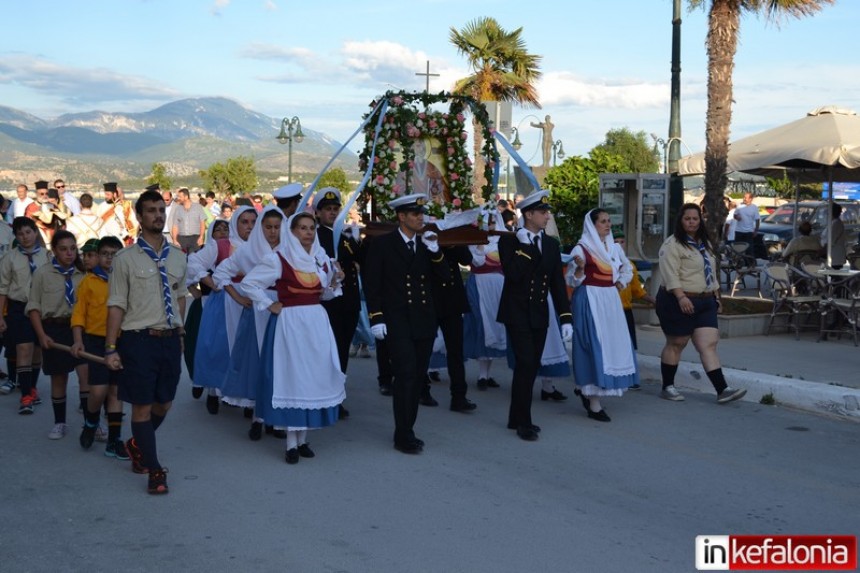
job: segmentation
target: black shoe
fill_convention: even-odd
[[[574,394],[579,397],[581,401],[583,406],[587,412],[590,412],[589,402],[590,404],[590,402],[588,398],[583,395],[581,391],[577,388],[574,390]]]
[[[590,410],[588,412],[588,418],[603,422],[610,422],[611,420],[609,416],[608,416],[603,408],[598,412],[594,412]]]
[[[429,388],[425,388],[422,392],[419,398],[419,404],[430,407],[434,407],[438,406],[438,401],[435,400],[430,393]]]
[[[288,436],[287,435],[286,431],[282,429],[275,429],[271,434],[273,438],[280,439],[284,439]]]
[[[290,448],[285,453],[285,460],[287,464],[295,464],[299,462],[300,455],[297,448]]]
[[[341,404],[339,406],[338,419],[340,420],[344,420],[349,418],[350,414],[350,412]]]
[[[262,435],[263,424],[260,422],[253,422],[248,432],[249,438],[253,441],[258,441],[261,439]]]
[[[477,405],[468,399],[464,397],[458,398],[452,398],[450,406],[450,411],[461,412],[469,412],[474,411],[477,407]]]
[[[491,377],[486,379],[486,383],[488,388],[498,388],[501,386]]]
[[[315,454],[311,448],[310,448],[308,442],[298,446],[298,453],[300,457],[309,458],[314,458]]]
[[[243,409],[243,414],[244,418],[249,419],[253,418],[253,408],[247,407]]]
[[[81,447],[86,450],[90,449],[94,442],[95,438],[95,433],[98,427],[99,426],[90,427],[85,423],[81,432],[79,440]]]
[[[541,389],[541,400],[544,401],[551,400],[560,402],[565,401],[569,398],[555,388],[552,392],[546,392]]]
[[[431,381],[436,382],[440,382],[440,376],[438,371],[430,371],[432,372],[428,372],[427,376]]]
[[[537,425],[531,424],[529,427],[537,433],[541,433],[541,427]],[[509,423],[507,426],[508,429],[517,429],[517,426],[513,424]]]
[[[421,452],[424,446],[417,440],[412,440],[405,442],[395,442],[394,448],[403,453],[408,454],[417,454]]]
[[[213,395],[207,396],[206,405],[207,410],[210,414],[214,415],[218,414],[220,406],[220,401],[217,395]]]
[[[484,391],[488,389],[488,383],[486,378],[480,378],[477,382],[477,386],[478,390]]]
[[[379,393],[384,396],[391,396],[393,392],[391,383],[379,383]]]
[[[534,441],[538,440],[539,436],[538,432],[534,430],[532,426],[522,426],[516,429],[517,436],[526,441]]]
[[[202,396],[204,388],[201,386],[192,386],[192,394],[193,398],[198,399]]]

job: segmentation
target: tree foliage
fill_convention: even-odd
[[[339,167],[328,169],[320,178],[316,188],[319,189],[326,187],[336,187],[341,193],[343,197],[352,191],[351,187],[348,181],[345,171]]]
[[[233,158],[228,158],[225,163],[217,162],[205,170],[200,170],[199,173],[204,182],[204,188],[208,191],[213,191],[220,196],[227,196],[254,191],[258,186],[258,180],[255,163],[253,157],[240,156]]]
[[[659,162],[654,153],[653,148],[649,146],[646,131],[641,131],[634,133],[626,128],[612,129],[606,133],[605,141],[594,148],[604,151],[608,154],[622,157],[626,163],[625,167],[619,172],[640,173],[653,173],[659,170]]]
[[[459,54],[465,56],[472,74],[456,81],[452,93],[469,96],[478,101],[506,101],[518,103],[527,107],[540,107],[536,85],[542,74],[539,67],[541,56],[530,54],[521,36],[522,27],[510,32],[502,28],[494,18],[485,17],[472,20],[462,29],[451,28],[449,37]],[[479,189],[484,185],[484,169],[485,159],[482,154],[483,136],[479,124],[474,124],[474,184]]]
[[[768,184],[774,191],[778,198],[793,201],[798,194],[797,184],[789,178],[789,176],[784,172],[782,178],[766,178]],[[820,199],[822,195],[822,184],[811,185],[807,184],[800,184],[799,197],[801,200],[808,199]]]
[[[145,179],[149,185],[158,184],[161,189],[168,190],[172,187],[172,179],[167,175],[166,168],[162,163],[154,163],[151,168],[151,174]]]
[[[563,163],[548,170],[544,180],[544,185],[551,190],[550,202],[553,207],[554,216],[563,245],[573,245],[580,239],[585,213],[598,206],[599,177],[600,173],[612,173],[625,172],[628,162],[624,157],[606,151],[598,146],[590,151],[588,157],[576,156],[565,159]]]

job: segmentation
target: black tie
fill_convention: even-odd
[[[540,235],[535,235],[533,239],[534,244],[540,251]]]
[[[414,255],[415,251],[414,246],[415,244],[413,240],[410,240],[406,242],[409,249],[410,253]]]

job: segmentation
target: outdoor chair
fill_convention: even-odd
[[[822,261],[818,250],[799,250],[791,254],[787,262],[795,268],[800,268],[801,265],[805,263],[821,263]]]
[[[730,290],[730,296],[734,296],[739,284],[746,288],[746,279],[748,276],[755,279],[760,298],[761,282],[760,270],[757,266],[756,260],[749,252],[750,245],[745,242],[735,242],[723,248],[723,257],[720,259],[725,261],[725,265],[721,267],[726,279],[726,290]]]
[[[804,278],[791,266],[781,262],[772,262],[764,266],[765,284],[771,295],[773,306],[767,332],[769,336],[777,314],[785,310],[789,312],[785,328],[794,330],[796,339],[799,340],[800,329],[804,327],[818,328],[818,324],[808,324],[809,318],[818,312],[821,297],[816,295],[803,295],[798,293],[797,283]],[[802,315],[806,315],[807,323],[802,325],[800,321]]]

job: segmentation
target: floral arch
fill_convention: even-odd
[[[388,218],[393,216],[393,211],[389,209],[388,202],[396,197],[429,188],[431,192],[430,213],[440,218],[453,209],[465,210],[476,206],[476,197],[473,191],[472,161],[467,153],[466,110],[472,111],[482,131],[484,140],[482,152],[485,163],[484,175],[487,182],[481,189],[481,196],[486,202],[494,196],[494,173],[498,159],[495,143],[494,131],[485,108],[472,98],[444,92],[437,94],[390,91],[369,105],[373,109],[364,116],[365,146],[359,157],[359,169],[364,172],[370,171],[366,189],[374,213]],[[417,180],[414,174],[419,165],[431,170],[424,181]],[[429,110],[429,105],[448,103],[448,111]],[[435,155],[440,165],[424,165]],[[425,152],[416,158],[416,149]]]

